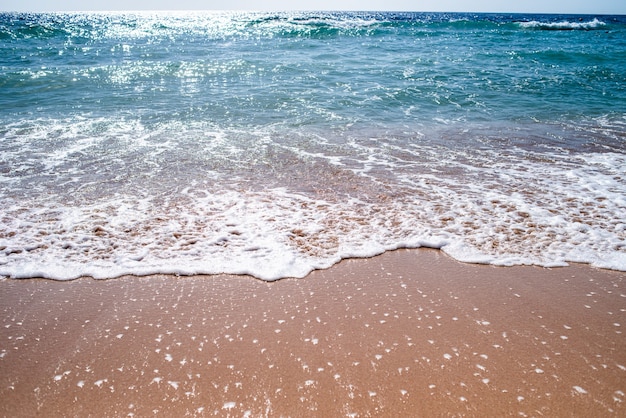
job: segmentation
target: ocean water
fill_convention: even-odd
[[[406,13],[336,13],[165,12],[142,13],[0,14],[0,275],[13,278],[38,277],[65,280],[85,275],[103,279],[122,275],[222,273],[249,274],[264,280],[305,276],[314,269],[326,268],[346,257],[368,257],[396,248],[437,247],[459,261],[500,265],[564,266],[573,261],[626,272],[626,16],[509,15]]]

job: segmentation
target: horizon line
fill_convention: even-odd
[[[599,16],[626,16],[626,13],[590,12],[543,12],[535,11],[531,12],[513,11],[479,11],[425,10],[391,10],[373,9],[369,10],[327,9],[131,9],[123,10],[106,9],[84,10],[0,10],[0,13],[130,13],[153,12],[175,13],[196,12],[229,12],[252,13],[295,13],[299,12],[304,13],[439,13],[443,14],[447,13],[454,14],[519,14],[542,15]]]

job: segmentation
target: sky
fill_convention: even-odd
[[[388,11],[431,11],[454,12],[496,12],[551,13],[610,14],[626,14],[626,1],[622,0],[458,0],[306,0],[302,1],[286,0],[227,0],[89,0],[3,0],[0,6],[1,11],[80,11],[113,10],[117,11],[130,10],[265,10],[269,11],[286,10],[321,10]]]

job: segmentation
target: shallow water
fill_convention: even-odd
[[[231,13],[6,14],[0,15],[0,214],[0,275],[68,279],[86,275],[103,278],[127,274],[176,273],[246,273],[266,280],[307,275],[312,269],[328,267],[343,258],[369,256],[400,247],[436,246],[458,260],[502,265],[523,264],[557,266],[576,261],[626,271],[626,36],[626,20],[621,16],[347,13]]]

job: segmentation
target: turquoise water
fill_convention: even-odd
[[[147,13],[137,14],[2,15],[2,117],[64,117],[68,115],[123,116],[144,121],[210,121],[223,126],[264,126],[268,125],[340,127],[350,122],[372,124],[429,123],[440,118],[447,121],[557,121],[610,115],[621,118],[625,99],[624,74],[626,42],[624,17],[440,14],[270,14],[230,13],[182,14]]]
[[[398,247],[437,247],[462,261],[498,264],[564,265],[573,261],[626,271],[626,16],[597,16],[388,13],[157,13],[0,14],[0,275],[65,279],[86,275],[110,277],[128,273],[247,273],[266,280],[305,276],[311,269],[328,267],[343,258],[369,256]]]

